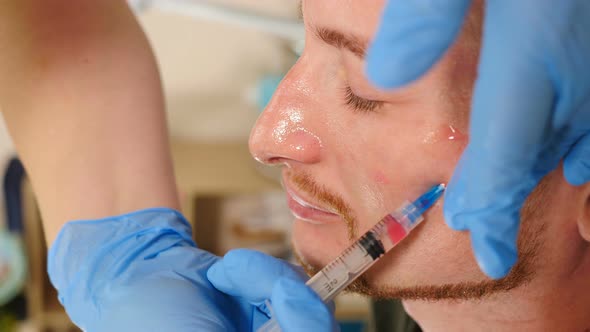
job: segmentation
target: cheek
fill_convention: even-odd
[[[427,160],[435,161],[437,164],[436,168],[440,170],[445,170],[444,177],[448,180],[458,161],[462,152],[468,143],[468,137],[464,130],[449,124],[442,124],[444,125],[439,125],[425,134],[419,147]]]
[[[368,278],[369,282],[375,286],[404,287],[451,284],[463,282],[478,282],[485,278],[479,270],[471,252],[471,248],[468,233],[454,231],[448,228],[444,222],[442,215],[442,202],[439,202],[428,214],[424,223],[380,261],[369,271]]]
[[[422,140],[422,143],[427,144],[438,144],[446,142],[450,144],[454,143],[456,147],[456,145],[464,145],[467,141],[467,134],[462,130],[458,127],[451,124],[444,124],[438,126],[433,130],[427,132]]]
[[[437,183],[448,183],[458,160],[468,141],[467,136],[460,130],[448,124],[443,124],[424,129],[419,126],[412,126],[413,130],[406,130],[402,133],[398,131],[399,135],[395,143],[388,146],[382,146],[367,155],[376,155],[380,152],[379,158],[373,158],[368,161],[369,167],[367,179],[376,192],[382,193],[382,199],[388,209],[396,208],[403,200],[410,200],[420,195],[422,191]]]
[[[425,130],[414,136],[408,132],[406,140],[398,139],[399,145],[394,147],[398,154],[390,153],[396,157],[387,163],[388,169],[378,168],[372,171],[371,179],[374,184],[381,186],[391,185],[393,179],[401,173],[391,171],[401,166],[408,166],[416,170],[423,170],[432,167],[434,171],[452,169],[457,162],[468,141],[468,137],[464,132],[449,124],[445,124],[437,126],[430,130]],[[393,169],[390,165],[394,165]]]

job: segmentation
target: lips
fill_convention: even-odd
[[[303,198],[289,186],[285,182],[284,185],[288,201],[288,206],[295,217],[304,221],[315,224],[325,224],[329,223],[340,222],[341,220],[340,216],[325,209]]]

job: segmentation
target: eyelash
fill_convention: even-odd
[[[381,105],[382,107],[383,102],[379,101],[365,99],[358,96],[353,92],[350,86],[346,86],[344,89],[345,103],[347,106],[351,107],[354,111],[362,113],[368,113],[376,111]]]

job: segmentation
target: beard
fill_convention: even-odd
[[[437,285],[421,285],[406,287],[382,286],[371,286],[365,276],[360,277],[347,287],[346,291],[362,294],[377,299],[427,300],[433,301],[440,300],[466,300],[481,299],[500,292],[506,292],[527,284],[534,278],[538,270],[537,265],[543,242],[546,226],[543,219],[543,215],[546,204],[544,203],[549,195],[548,185],[550,175],[543,179],[527,199],[521,211],[521,217],[520,229],[517,242],[518,260],[508,275],[501,279]],[[304,259],[295,253],[295,256],[308,275],[313,276],[321,269],[306,263]]]

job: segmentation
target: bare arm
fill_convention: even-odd
[[[123,0],[0,0],[0,106],[20,156],[29,174],[40,205],[48,244],[52,243],[63,224],[70,220],[106,217],[143,208],[159,206],[178,208],[178,204],[168,145],[161,85],[156,65],[147,40],[132,14]]]

